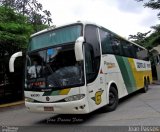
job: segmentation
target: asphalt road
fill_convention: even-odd
[[[137,92],[130,96],[121,100],[118,107],[115,111],[111,112],[107,112],[105,113],[101,110],[96,111],[90,114],[84,115],[59,115],[49,114],[35,113],[31,113],[27,111],[24,105],[14,107],[4,108],[0,109],[0,126],[55,126],[62,126],[66,125],[66,126],[70,125],[75,126],[73,125],[80,126],[160,126],[160,85],[150,85],[149,89],[150,90],[146,93]]]

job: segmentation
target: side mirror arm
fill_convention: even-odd
[[[14,72],[14,63],[16,58],[22,56],[22,51],[18,52],[17,52],[12,55],[9,61],[9,70],[10,72]]]

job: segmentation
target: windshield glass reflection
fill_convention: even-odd
[[[63,47],[52,48],[45,50],[32,53],[28,56],[27,63],[27,72],[28,88],[32,88],[36,87],[41,88],[47,88],[45,87],[52,88],[59,88],[73,86],[77,86],[82,84],[83,82],[84,84],[83,73],[83,63],[81,62],[76,62],[74,51],[72,45],[72,49],[71,47]]]

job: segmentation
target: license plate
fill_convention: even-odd
[[[54,108],[52,107],[44,107],[44,111],[54,111]]]

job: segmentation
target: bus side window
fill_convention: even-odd
[[[111,36],[112,43],[112,47],[115,55],[123,55],[122,44],[121,46],[120,38],[119,38],[113,34]]]
[[[102,29],[99,29],[100,31],[101,44],[102,48],[102,54],[113,54],[113,51],[111,43],[111,37],[109,32]]]
[[[129,57],[134,58],[134,55],[132,49],[133,51],[132,47],[132,44],[128,43],[130,42],[122,41],[122,45],[124,54],[125,57]]]
[[[130,50],[132,59],[133,58],[137,58],[135,46],[134,44],[130,44]]]

